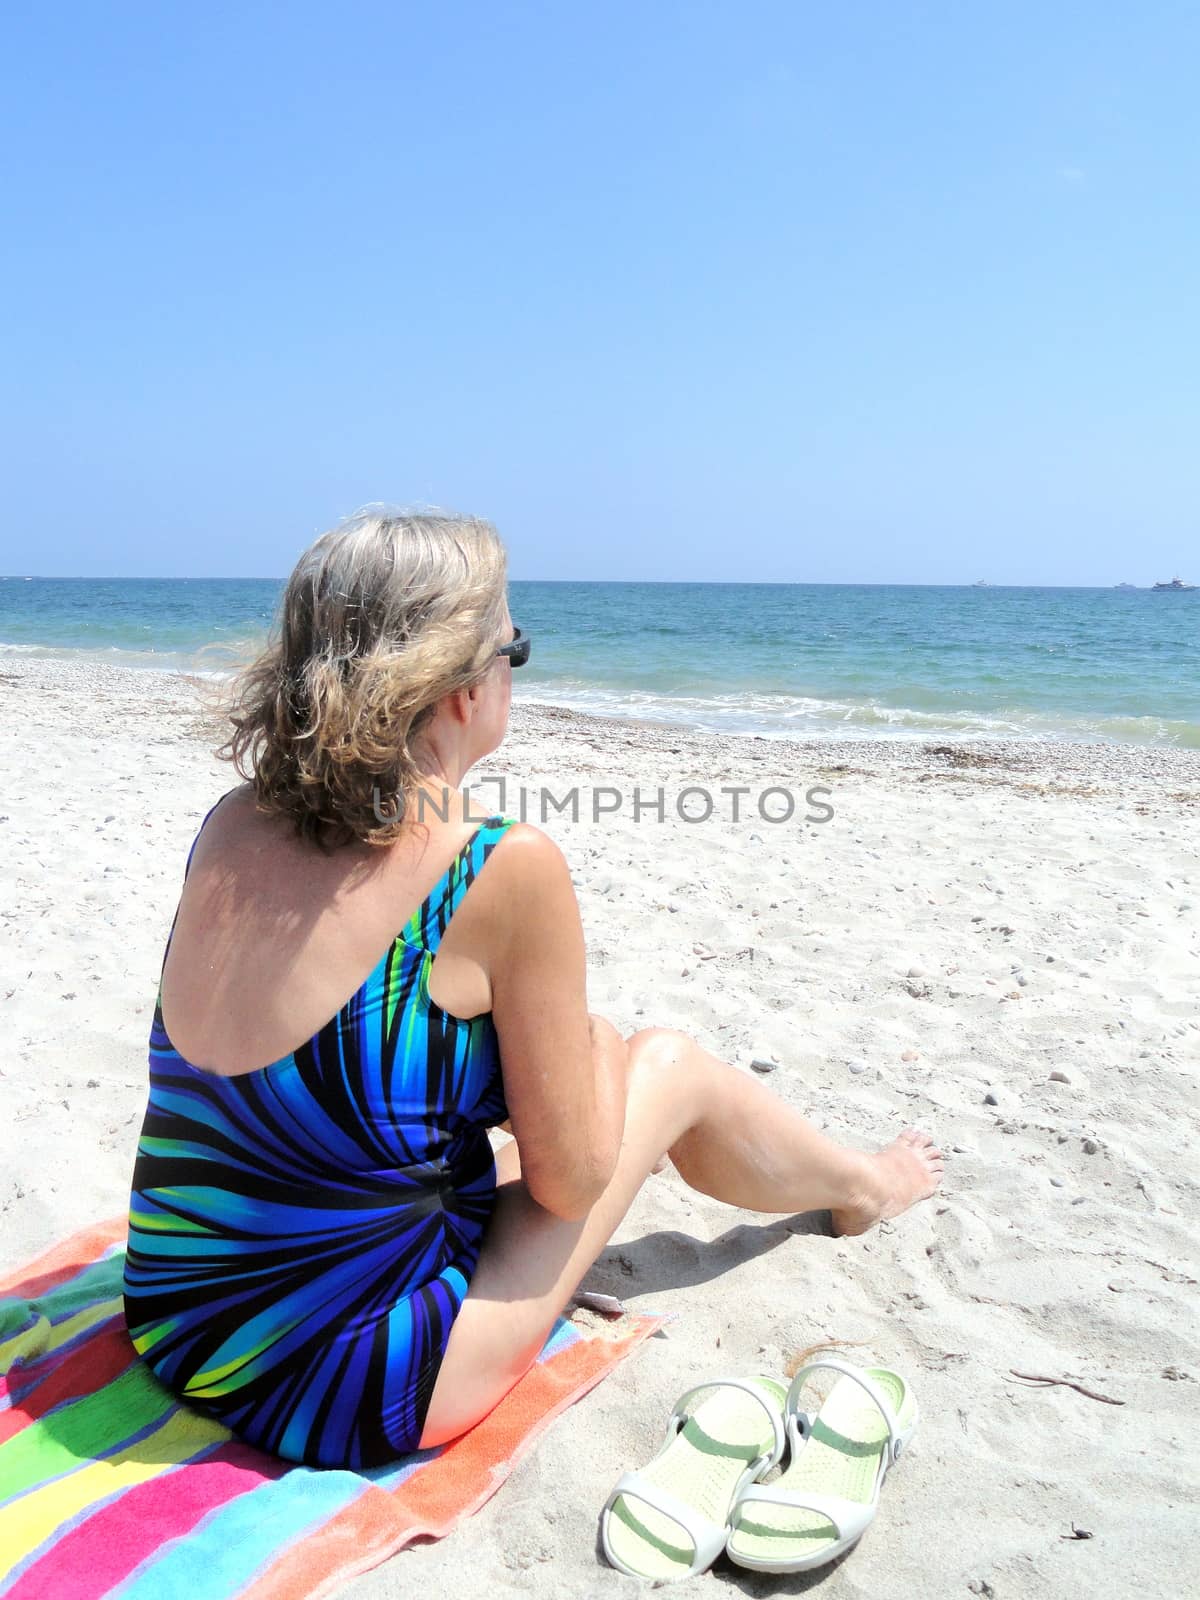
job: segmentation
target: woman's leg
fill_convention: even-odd
[[[688,1185],[732,1205],[770,1214],[832,1209],[838,1232],[858,1233],[933,1193],[941,1179],[942,1157],[927,1137],[910,1129],[877,1155],[846,1149],[829,1140],[750,1073],[721,1061],[680,1032],[651,1027],[628,1038],[628,1106],[621,1152],[610,1184],[585,1218],[566,1222],[536,1204],[522,1184],[515,1143],[499,1153],[497,1201],[466,1300],[453,1326],[426,1418],[422,1448],[456,1437],[489,1412],[535,1360],[557,1316],[628,1210],[646,1177],[666,1152]]]

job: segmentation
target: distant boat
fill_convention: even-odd
[[[1172,592],[1191,591],[1196,589],[1196,585],[1185,582],[1177,576],[1169,582],[1157,582],[1152,585],[1153,591],[1168,591]]]
[[[984,579],[979,579],[971,586],[978,587],[988,587],[992,586],[988,580]]]
[[[1122,582],[1115,585],[1114,588],[1120,590],[1133,590],[1137,588],[1137,586],[1128,582]]]

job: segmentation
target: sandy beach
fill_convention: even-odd
[[[647,1185],[587,1286],[673,1319],[613,1376],[560,1420],[488,1505],[445,1542],[416,1547],[347,1588],[355,1600],[416,1593],[603,1595],[637,1591],[598,1557],[597,1516],[613,1479],[654,1452],[676,1394],[709,1373],[783,1372],[794,1353],[826,1340],[909,1376],[924,1414],[914,1451],[888,1480],[877,1524],[843,1565],[807,1579],[755,1577],[723,1563],[678,1591],[892,1597],[1186,1594],[1200,1572],[1200,1346],[1196,1318],[1200,1225],[1196,1146],[1200,1049],[1200,753],[1150,747],[785,741],[694,733],[518,704],[506,744],[476,776],[479,811],[525,812],[558,840],[571,862],[589,944],[589,1004],[626,1033],[652,1022],[682,1028],[731,1061],[770,1063],[772,1087],[834,1135],[871,1147],[913,1122],[932,1131],[951,1159],[941,1195],[861,1241],[829,1238],[822,1217],[760,1219],[690,1193],[670,1169]],[[3,1269],[11,1269],[85,1223],[123,1210],[144,1098],[146,1044],[162,952],[190,841],[204,812],[233,782],[193,688],[166,673],[16,658],[1,671],[0,938]],[[676,804],[685,788],[708,791],[713,816],[689,823]],[[540,801],[578,786],[579,819]],[[1082,1385],[1028,1386],[1014,1371]]]

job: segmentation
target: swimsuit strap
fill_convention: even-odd
[[[453,914],[498,842],[517,819],[494,814],[483,821],[463,845],[433,889],[402,930],[400,937],[405,943],[421,945],[432,954],[436,953]]]

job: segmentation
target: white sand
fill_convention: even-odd
[[[573,865],[590,948],[590,1004],[626,1032],[652,1022],[681,1027],[729,1059],[776,1055],[772,1087],[834,1134],[868,1147],[913,1121],[932,1130],[951,1157],[944,1193],[865,1241],[836,1241],[787,1219],[759,1219],[691,1194],[672,1171],[649,1183],[588,1285],[676,1320],[555,1426],[484,1510],[446,1541],[410,1550],[347,1589],[356,1599],[414,1593],[604,1595],[637,1590],[597,1557],[597,1515],[613,1478],[654,1451],[676,1393],[715,1370],[782,1372],[790,1353],[826,1338],[856,1343],[850,1358],[893,1364],[912,1379],[925,1417],[914,1452],[888,1481],[878,1524],[821,1589],[837,1597],[1184,1595],[1200,1577],[1200,1352],[1197,1335],[1197,1070],[1200,1052],[1200,757],[1156,751],[1008,746],[1000,763],[962,766],[914,746],[812,745],[713,737],[518,707],[508,742],[485,770],[525,784],[534,822],[538,784],[580,785],[583,819],[547,818]],[[190,690],[164,675],[35,660],[3,663],[0,940],[3,1269],[8,1271],[77,1227],[124,1209],[144,1092],[146,1044],[162,950],[193,831],[232,777],[207,751]],[[633,784],[673,796],[688,782],[764,785],[828,786],[829,823],[731,821],[727,796],[709,823],[630,818]],[[813,1580],[755,1577],[723,1564],[679,1592],[800,1593]],[[1019,1384],[1010,1369],[1077,1380],[1125,1405]],[[621,786],[622,812],[591,821],[592,786]],[[479,810],[495,809],[496,788],[481,785]]]

